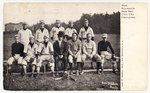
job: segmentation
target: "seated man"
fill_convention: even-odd
[[[92,36],[92,34],[91,33],[87,33],[87,38],[83,43],[83,48],[82,61],[81,69],[83,70],[83,66],[85,61],[87,60],[85,59],[90,59],[95,62],[97,62],[97,67],[99,63],[100,65],[101,63],[101,57],[97,54],[96,53],[96,43],[95,42],[91,40]],[[100,74],[98,70],[97,68],[97,73]],[[83,72],[82,70],[80,74],[83,74]]]
[[[59,60],[62,60],[64,65],[64,75],[67,74],[67,64],[68,66],[67,62],[68,48],[68,43],[63,40],[64,34],[64,32],[60,31],[58,34],[58,40],[56,42],[55,41],[53,45],[54,49],[55,64],[56,68],[56,74],[58,77],[58,64]]]
[[[37,76],[39,76],[40,68],[41,67],[43,62],[46,61],[48,61],[49,64],[48,64],[51,68],[52,74],[54,78],[54,60],[53,55],[54,51],[53,46],[51,42],[49,42],[49,40],[48,36],[44,36],[44,42],[39,45],[39,47],[38,54],[39,54],[37,66]]]
[[[27,63],[28,62],[32,64],[32,72],[31,76],[32,78],[35,70],[35,67],[37,63],[37,59],[36,61],[37,57],[36,59],[37,53],[38,45],[34,43],[34,36],[31,36],[29,40],[29,43],[27,47],[27,51],[25,51],[26,55],[25,53],[25,58],[22,60],[25,61]]]
[[[17,64],[20,64],[18,65],[23,66],[24,74],[22,70],[21,73],[22,75],[26,74],[26,67],[27,63],[25,61],[25,63],[21,60],[23,60],[23,57],[24,45],[20,43],[19,38],[19,36],[17,35],[15,35],[15,43],[12,44],[11,49],[12,53],[12,57],[9,58],[7,62],[8,66],[8,72],[11,76],[11,64],[12,66],[13,62],[17,62]]]
[[[107,41],[107,37],[108,35],[106,33],[102,34],[102,38],[103,40],[98,43],[98,54],[101,55],[102,58],[101,71],[103,71],[103,65],[106,58],[106,60],[109,60],[112,59],[112,63],[113,63],[113,72],[116,73],[117,65],[115,60],[116,60],[115,56],[114,56],[114,51],[113,48],[112,48],[111,43],[109,41]],[[108,47],[109,47],[112,53],[111,55],[107,50]],[[99,67],[99,66],[98,67]],[[98,69],[99,69],[99,68]]]
[[[79,68],[81,61],[81,42],[78,38],[78,34],[77,33],[73,33],[72,35],[72,39],[68,41],[69,43],[69,49],[68,47],[69,57],[68,57],[70,68],[70,76],[73,72],[72,73],[72,68],[73,62],[75,65],[77,61],[77,69],[78,69],[76,73],[78,76],[79,72],[78,70],[81,70]]]

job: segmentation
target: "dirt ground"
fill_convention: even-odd
[[[32,77],[32,78],[28,75],[24,77],[23,77],[19,74],[12,74],[11,76],[7,75],[4,79],[4,89],[7,90],[53,90],[68,90],[94,90],[98,91],[105,90],[120,90],[120,82],[119,73],[117,74],[115,74],[109,71],[105,72],[100,75],[96,74],[95,70],[90,72],[87,72],[82,75],[77,76],[75,75],[70,76],[66,79],[67,78],[61,79],[57,78],[53,78],[50,73],[40,74],[41,75],[37,78]],[[57,79],[59,80],[56,80]]]

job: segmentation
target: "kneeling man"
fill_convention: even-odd
[[[81,67],[82,69],[83,70],[83,66],[85,61],[87,60],[85,59],[91,59],[92,61],[97,62],[97,67],[98,69],[99,64],[101,64],[101,57],[97,54],[96,53],[96,43],[95,42],[91,40],[92,36],[92,34],[90,33],[87,34],[87,38],[83,43],[83,50],[82,59],[82,63]],[[99,70],[97,69],[97,73],[100,74]],[[81,73],[82,75],[83,73],[83,71]]]
[[[37,66],[37,76],[38,76],[40,71],[40,67],[41,67],[43,62],[46,61],[48,61],[49,64],[48,64],[51,68],[52,74],[54,78],[54,60],[53,56],[54,52],[53,46],[51,42],[49,42],[49,40],[48,36],[44,36],[44,42],[39,45],[39,48],[38,53],[39,51],[38,55],[39,54]]]

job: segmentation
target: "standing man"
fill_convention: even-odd
[[[37,66],[37,76],[39,76],[40,68],[41,67],[43,62],[46,61],[48,61],[48,65],[51,69],[53,77],[54,77],[54,60],[53,56],[54,52],[53,46],[51,42],[49,42],[49,37],[48,36],[44,36],[44,42],[39,45],[39,50],[38,51],[39,53],[37,54],[39,54]]]
[[[43,43],[44,39],[44,36],[47,36],[49,39],[49,34],[48,30],[44,27],[45,25],[44,21],[42,19],[40,22],[40,28],[36,31],[35,38],[36,41],[38,45],[41,43]]]
[[[64,65],[64,75],[67,74],[67,64],[68,66],[67,62],[68,48],[68,43],[63,40],[64,36],[64,32],[60,31],[58,34],[58,40],[56,42],[55,41],[53,45],[54,49],[55,64],[56,68],[56,74],[58,77],[58,64],[59,60],[62,60]]]
[[[77,33],[76,29],[72,26],[74,26],[73,21],[69,21],[68,27],[65,32],[66,39],[68,40],[72,39],[72,35],[73,33]]]
[[[11,47],[12,57],[9,58],[7,62],[8,66],[8,72],[11,76],[11,64],[12,66],[13,62],[17,62],[17,64],[19,64],[24,71],[24,74],[22,70],[21,73],[22,75],[26,74],[26,68],[24,67],[28,64],[25,62],[24,64],[23,59],[23,54],[24,46],[21,42],[20,44],[19,37],[18,35],[15,35],[15,43],[13,43]],[[23,65],[23,69],[22,67]]]
[[[63,33],[65,29],[63,29],[65,28],[61,26],[61,21],[60,20],[56,20],[55,27],[52,28],[50,32],[50,37],[52,40],[54,42],[58,40],[58,36],[56,35],[60,32],[58,31],[63,31]]]
[[[30,63],[32,67],[32,71],[31,76],[32,78],[33,76],[37,62],[37,56],[38,46],[39,45],[35,44],[34,40],[34,36],[31,36],[30,39],[30,41],[27,47],[27,51],[25,53],[25,58],[22,60],[26,62],[24,63]]]
[[[117,65],[117,64],[115,60],[116,60],[114,51],[112,47],[110,42],[108,41],[107,40],[108,35],[105,33],[103,35],[102,33],[102,38],[103,40],[98,43],[98,54],[101,55],[102,59],[102,64],[99,64],[98,68],[98,70],[100,65],[101,67],[101,71],[103,71],[103,65],[105,60],[109,60],[112,59],[113,69],[113,73],[116,73]],[[107,51],[108,48],[110,48],[110,49],[112,53],[112,54]]]
[[[89,33],[90,33],[92,37],[91,39],[94,40],[94,34],[93,29],[89,26],[89,22],[86,18],[84,21],[84,26],[80,29],[79,33],[79,37],[81,40],[85,40],[88,32]]]
[[[20,40],[20,41],[24,46],[24,52],[25,52],[29,43],[29,39],[32,35],[32,34],[31,30],[29,30],[26,23],[23,23],[23,25],[22,23],[23,29],[21,29],[18,33]]]
[[[69,46],[68,50],[69,54],[68,61],[69,59],[70,72],[70,76],[73,72],[72,71],[72,67],[73,63],[76,64],[77,62],[77,69],[76,74],[78,75],[79,74],[79,70],[80,70],[79,66],[81,62],[81,42],[78,38],[78,34],[77,33],[73,33],[72,35],[72,39],[67,42],[69,42]]]
[[[86,59],[89,59],[97,63],[97,66],[100,66],[98,64],[102,63],[101,62],[101,57],[97,54],[96,53],[96,43],[95,42],[91,40],[92,36],[92,34],[91,33],[87,33],[87,39],[84,41],[83,46],[82,62],[81,67],[82,71],[81,69],[82,72],[81,73],[79,74],[83,74],[83,73],[82,69],[83,71],[84,62],[85,64]],[[98,70],[97,68],[97,73],[100,74]]]

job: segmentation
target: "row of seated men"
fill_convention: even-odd
[[[92,39],[91,41],[92,37],[91,33],[87,33],[86,38],[85,40],[79,40],[77,32],[72,34],[72,39],[68,40],[70,41],[65,41],[64,38],[65,35],[64,32],[60,31],[57,35],[58,35],[58,40],[53,43],[50,40],[48,36],[44,36],[44,42],[40,43],[35,43],[35,39],[32,35],[29,39],[29,43],[27,47],[25,49],[25,46],[21,43],[18,35],[15,35],[15,43],[12,44],[12,57],[9,58],[7,62],[8,66],[8,73],[11,74],[11,66],[15,60],[16,62],[22,66],[22,73],[21,73],[24,77],[27,73],[26,69],[27,67],[27,63],[31,63],[32,65],[32,71],[31,76],[32,78],[35,73],[36,70],[36,77],[40,76],[39,75],[40,69],[42,65],[43,62],[47,61],[48,63],[48,65],[51,69],[53,77],[58,76],[59,74],[58,70],[59,70],[58,62],[61,60],[62,61],[64,65],[63,69],[63,73],[64,75],[69,73],[71,75],[73,72],[73,64],[76,64],[76,74],[79,75],[83,74],[84,73],[83,66],[84,68],[84,63],[86,63],[86,60],[89,59],[97,64],[97,74],[101,74],[103,71],[103,65],[105,61],[105,59],[111,59],[113,64],[113,72],[116,73],[117,66],[116,59],[114,55],[114,51],[109,41],[107,41],[107,34],[102,34],[102,41],[99,41],[98,45],[96,48],[96,44]],[[112,53],[112,54],[107,51],[107,48],[109,47]],[[68,65],[69,67],[69,72],[68,69]],[[101,72],[98,70],[101,69]],[[53,69],[56,68],[55,70]]]

